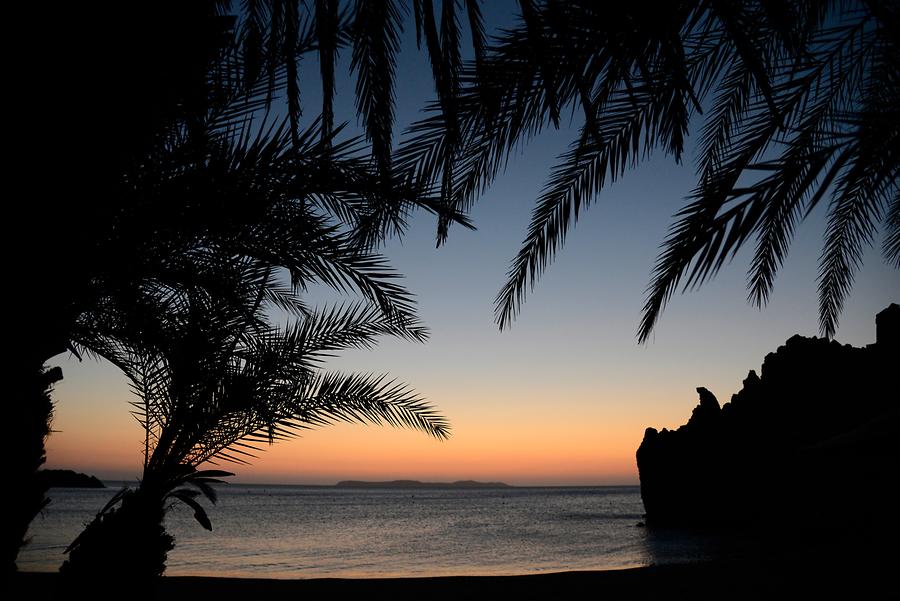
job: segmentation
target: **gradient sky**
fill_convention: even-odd
[[[741,380],[792,334],[817,334],[816,276],[824,223],[821,209],[801,225],[768,306],[762,312],[746,303],[746,251],[701,290],[674,297],[648,345],[638,346],[635,337],[646,287],[659,244],[695,179],[690,148],[683,166],[659,153],[603,192],[569,236],[566,246],[537,286],[511,330],[500,333],[493,321],[493,300],[524,235],[533,203],[556,158],[571,138],[571,128],[545,134],[512,159],[508,170],[487,192],[471,213],[479,231],[453,228],[448,245],[434,249],[434,219],[422,212],[402,240],[392,240],[384,250],[418,299],[421,317],[431,330],[431,340],[423,345],[387,340],[375,350],[350,352],[331,364],[338,368],[389,373],[412,386],[451,419],[452,439],[440,443],[419,432],[374,426],[340,425],[309,431],[301,438],[273,446],[249,466],[235,466],[237,482],[329,484],[341,479],[499,480],[520,485],[637,483],[635,451],[647,426],[674,428],[686,421],[697,402],[696,386],[706,386],[724,403],[741,387]],[[54,432],[48,441],[48,467],[71,468],[111,479],[139,477],[143,434],[129,412],[132,396],[123,377],[111,365],[59,355],[49,363],[63,366],[65,379],[56,386]],[[859,346],[875,341],[874,314],[900,298],[900,275],[880,259],[880,238],[868,255],[844,310],[837,340]],[[398,124],[408,124],[433,90],[426,61],[415,49],[414,32],[407,30],[398,73]],[[315,60],[302,63],[309,83],[303,87],[309,116],[318,104]],[[336,113],[352,119],[352,82],[338,81]],[[508,5],[489,2],[488,26],[503,23]]]

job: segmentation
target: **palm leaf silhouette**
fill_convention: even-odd
[[[764,306],[797,227],[825,197],[832,197],[819,278],[821,331],[833,337],[842,303],[849,291],[864,248],[873,243],[878,226],[885,224],[884,256],[892,265],[897,263],[896,195],[897,12],[891,3],[803,3],[735,2],[644,4],[611,7],[579,2],[528,2],[520,2],[521,21],[497,35],[478,57],[460,68],[460,87],[452,123],[439,100],[428,108],[430,114],[409,128],[395,156],[395,168],[416,185],[450,191],[448,205],[464,214],[477,196],[502,171],[510,152],[536,137],[545,127],[557,127],[562,112],[578,113],[584,118],[576,138],[559,160],[536,203],[529,229],[496,301],[496,318],[501,328],[508,326],[578,219],[605,187],[658,148],[680,161],[690,124],[701,120],[697,184],[664,240],[647,293],[638,339],[645,342],[675,290],[702,285],[751,240],[756,240],[748,274],[748,300]],[[438,242],[446,237],[446,228],[438,228]]]

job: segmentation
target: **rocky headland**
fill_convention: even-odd
[[[900,306],[894,304],[877,315],[877,342],[861,349],[826,339],[795,336],[765,358],[759,375],[751,370],[740,389],[723,407],[711,391],[698,387],[699,402],[687,423],[673,431],[648,428],[637,452],[641,489],[648,525],[704,526],[749,525],[874,532],[889,527],[897,530],[897,513],[890,493],[897,479],[898,368],[900,361]]]

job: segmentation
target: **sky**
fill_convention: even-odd
[[[434,248],[435,220],[424,212],[415,216],[403,238],[389,241],[384,251],[417,298],[420,316],[431,332],[427,344],[388,340],[373,350],[348,352],[328,366],[366,372],[384,372],[410,385],[449,418],[452,438],[441,442],[416,431],[386,427],[343,424],[307,431],[302,437],[270,447],[248,466],[233,466],[234,482],[328,484],[345,479],[491,480],[518,485],[601,485],[638,483],[635,452],[647,427],[674,428],[685,422],[698,401],[695,387],[706,386],[724,403],[740,389],[742,379],[792,334],[817,335],[816,273],[825,223],[821,209],[801,224],[767,307],[760,310],[746,302],[747,252],[742,253],[713,280],[697,291],[674,296],[649,342],[639,346],[635,336],[653,263],[673,216],[696,181],[690,145],[683,166],[659,152],[604,191],[571,232],[565,246],[528,299],[513,327],[500,333],[493,319],[493,302],[527,228],[531,208],[557,156],[568,145],[573,129],[565,124],[560,131],[549,131],[516,154],[505,172],[476,204],[471,214],[478,231],[454,227],[446,246]],[[137,479],[140,474],[143,437],[128,404],[133,398],[123,377],[109,364],[60,355],[48,363],[62,366],[66,377],[55,386],[54,431],[47,443],[47,467],[75,469],[106,479]],[[874,315],[891,302],[900,302],[900,274],[881,260],[879,239],[867,255],[843,314],[836,339],[858,346],[875,341]],[[414,30],[405,31],[399,72],[397,122],[408,125],[433,89],[425,57],[415,50]],[[303,61],[306,112],[312,116],[318,103],[315,61]],[[336,114],[353,122],[352,82],[344,77],[337,82]],[[504,23],[506,4],[489,3],[488,27]]]

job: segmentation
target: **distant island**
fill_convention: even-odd
[[[37,476],[48,488],[105,488],[104,484],[94,476],[92,476],[70,470],[60,469],[45,469],[37,472]]]
[[[424,482],[412,480],[374,481],[376,482],[364,481],[348,480],[338,482],[335,486],[339,488],[511,488],[511,486],[502,482],[479,482],[471,480],[458,481],[454,482]]]

